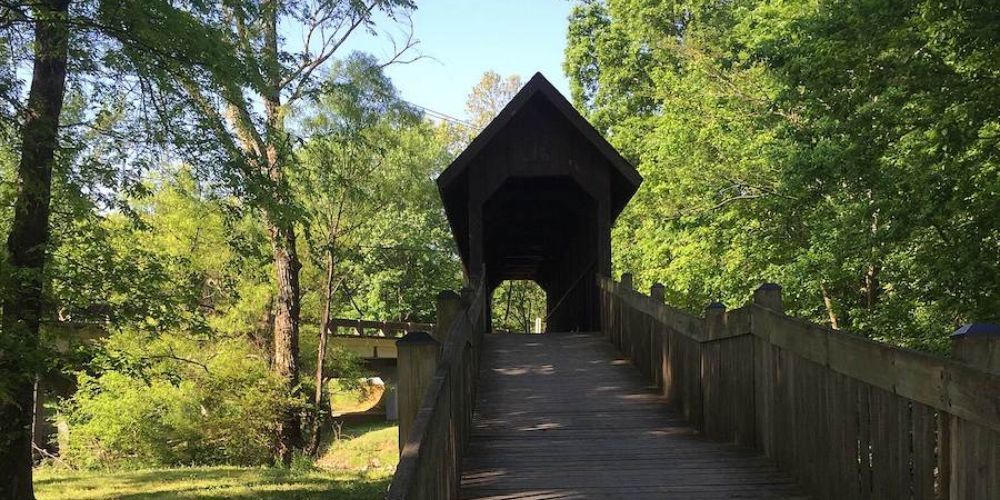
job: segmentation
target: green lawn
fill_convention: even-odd
[[[35,471],[35,488],[38,500],[64,500],[131,499],[140,500],[186,498],[212,498],[311,499],[373,500],[383,498],[398,459],[396,451],[396,427],[381,422],[345,428],[341,441],[327,444],[313,471],[301,471],[271,468],[201,467],[123,471],[78,471],[43,468]]]
[[[388,425],[384,422],[344,426],[340,442],[329,442],[316,463],[317,467],[326,470],[365,472],[370,474],[392,476],[398,461],[398,426]]]

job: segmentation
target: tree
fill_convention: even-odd
[[[49,207],[51,196],[52,170],[58,144],[58,130],[64,99],[69,45],[68,0],[45,0],[34,8],[35,59],[25,116],[21,129],[21,149],[17,172],[18,189],[12,226],[7,239],[8,266],[4,289],[0,344],[0,376],[3,380],[0,395],[0,461],[6,465],[0,471],[0,497],[33,499],[31,417],[34,404],[34,377],[39,365],[38,335],[43,306],[43,279],[49,233]]]
[[[330,320],[333,312],[335,295],[346,277],[338,269],[338,256],[344,253],[340,246],[343,238],[352,232],[363,229],[386,202],[383,169],[403,127],[419,122],[417,114],[402,103],[382,69],[371,57],[356,54],[336,66],[318,99],[316,112],[305,123],[311,138],[302,151],[301,168],[294,172],[293,184],[305,215],[305,233],[310,252],[318,267],[323,270],[321,287],[319,333],[315,371],[314,410],[309,448],[311,455],[318,451],[321,435],[325,384],[324,371]]]
[[[490,123],[522,86],[522,81],[519,75],[511,75],[504,77],[493,71],[487,71],[482,76],[479,82],[473,88],[466,100],[466,112],[476,132],[480,131]]]
[[[52,351],[38,341],[40,323],[52,313],[45,294],[49,277],[47,262],[52,253],[50,207],[54,187],[67,188],[67,195],[104,200],[109,206],[135,186],[131,178],[145,167],[146,152],[133,146],[116,159],[110,146],[121,145],[118,125],[131,126],[130,147],[140,140],[154,140],[159,108],[149,107],[151,94],[169,80],[161,69],[166,60],[185,68],[215,64],[222,68],[234,66],[224,51],[206,55],[202,50],[214,33],[168,2],[142,2],[143,12],[135,12],[136,4],[128,0],[82,1],[76,2],[48,0],[37,2],[9,2],[0,7],[2,40],[0,46],[13,68],[3,73],[0,94],[4,103],[4,129],[18,129],[18,188],[7,240],[2,324],[0,370],[4,384],[0,389],[0,426],[5,467],[0,482],[16,498],[31,498],[31,419],[34,409],[33,393],[35,381],[45,365],[53,364]],[[26,105],[21,105],[19,69],[30,62],[33,69]],[[32,46],[33,61],[16,52],[18,47]],[[34,43],[22,42],[25,30],[34,34]],[[177,31],[189,36],[183,44],[178,42]],[[103,148],[103,157],[96,161],[91,154]],[[73,201],[67,205],[76,209],[86,204]],[[160,24],[147,22],[151,11]],[[67,107],[73,123],[65,123]]]
[[[776,4],[756,1],[728,3],[610,0],[579,2],[571,17],[566,63],[576,102],[644,176],[645,183],[615,228],[616,266],[635,271],[640,281],[664,281],[671,302],[694,308],[714,299],[739,304],[758,281],[779,281],[785,288],[791,312],[896,343],[930,349],[944,348],[946,335],[960,322],[995,318],[996,277],[994,228],[996,209],[986,186],[996,185],[995,119],[980,111],[995,106],[995,79],[976,77],[996,70],[995,58],[982,57],[998,22],[995,13],[916,0],[893,5],[842,5],[830,2]]]
[[[294,162],[293,149],[294,141],[286,123],[287,114],[305,97],[315,92],[322,70],[353,34],[363,30],[374,30],[374,14],[379,11],[394,19],[414,8],[411,0],[377,0],[347,3],[325,0],[261,0],[256,2],[227,4],[222,10],[221,19],[231,44],[244,60],[253,62],[248,85],[217,78],[185,77],[181,84],[195,105],[202,125],[217,135],[230,160],[222,165],[225,169],[222,173],[245,197],[247,202],[261,211],[271,244],[276,288],[273,325],[273,369],[286,383],[289,393],[296,390],[299,374],[299,332],[301,308],[300,272],[301,268],[295,223],[300,212],[289,188],[288,173]],[[302,438],[298,412],[289,408],[279,427],[275,455],[282,463],[290,464],[293,449],[301,446]],[[302,33],[301,47],[296,49],[278,29],[286,23],[297,27]],[[411,36],[384,65],[400,62],[415,42]]]
[[[358,53],[335,66],[313,111],[303,124],[309,138],[299,151],[299,168],[294,171],[292,183],[305,215],[302,221],[309,257],[304,277],[318,293],[318,342],[316,348],[314,411],[310,448],[314,452],[320,441],[327,375],[327,338],[330,318],[335,314],[365,318],[412,320],[431,320],[434,290],[455,287],[459,270],[433,180],[451,158],[440,132],[401,99],[374,59]]]

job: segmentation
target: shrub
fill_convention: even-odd
[[[83,468],[125,468],[212,464],[261,465],[269,463],[275,427],[282,409],[299,403],[284,395],[281,383],[270,374],[266,362],[241,340],[212,341],[210,347],[205,343],[165,337],[141,348],[145,360],[156,359],[139,370],[111,369],[94,376],[80,373],[78,392],[62,406],[61,416],[69,425],[68,439],[61,453],[68,464]],[[169,355],[149,354],[166,351]]]

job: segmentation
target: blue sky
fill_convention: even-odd
[[[464,105],[466,96],[485,71],[492,70],[504,75],[519,74],[525,82],[538,70],[568,97],[568,84],[562,70],[562,64],[568,14],[574,2],[568,0],[417,0],[417,9],[412,16],[416,38],[421,42],[416,49],[427,58],[408,65],[391,67],[388,72],[403,98],[416,104],[459,118],[465,118]],[[355,38],[350,49],[364,50],[382,58],[391,51],[384,39],[363,36]]]

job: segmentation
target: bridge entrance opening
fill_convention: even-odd
[[[456,160],[442,173],[437,182],[468,281],[483,284],[492,295],[505,280],[531,280],[545,291],[546,331],[597,331],[601,325],[597,276],[611,275],[611,226],[641,182],[641,176],[600,135],[544,77],[537,73]],[[498,318],[495,310],[487,317]]]
[[[545,331],[544,327],[546,314],[546,293],[537,283],[531,280],[506,280],[496,287],[492,296],[492,324],[494,331],[529,333],[541,333]]]

